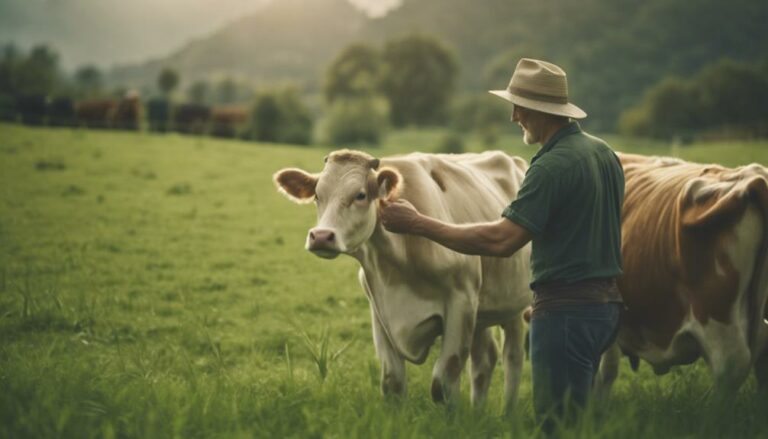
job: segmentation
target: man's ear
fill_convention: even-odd
[[[281,170],[274,174],[273,178],[279,192],[283,193],[289,199],[297,203],[307,203],[312,201],[315,195],[315,190],[318,179],[317,175],[310,174],[300,169],[294,168],[287,168]]]
[[[392,201],[396,200],[400,195],[403,185],[403,179],[400,173],[395,168],[383,167],[377,174],[376,180],[378,191],[378,197],[383,200]]]

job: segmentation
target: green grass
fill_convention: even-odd
[[[0,124],[0,438],[177,437],[529,437],[537,435],[530,402],[530,372],[526,364],[517,411],[509,417],[501,416],[501,367],[497,368],[487,406],[481,410],[469,408],[466,382],[461,402],[453,408],[434,405],[429,398],[430,360],[423,367],[409,366],[409,397],[403,401],[381,399],[378,388],[379,369],[371,340],[368,304],[356,281],[356,263],[350,259],[320,260],[303,251],[305,232],[316,221],[313,207],[292,205],[275,191],[270,176],[284,166],[299,166],[317,172],[328,149],[279,146],[178,136],[57,129],[36,129]],[[752,377],[732,405],[717,408],[707,397],[709,377],[701,362],[657,379],[646,365],[636,375],[624,364],[610,405],[564,434],[569,437],[768,437],[768,415],[756,399]],[[768,143],[722,143],[679,148],[682,157],[731,165],[768,161]],[[441,130],[392,132],[383,148],[369,150],[378,156],[415,150],[430,151],[437,145]],[[618,150],[669,154],[669,146],[612,137],[610,141]],[[508,134],[496,145],[528,159],[535,151]],[[469,150],[483,149],[479,140],[469,138]]]

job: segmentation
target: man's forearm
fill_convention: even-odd
[[[485,223],[461,225],[447,224],[427,216],[420,215],[413,228],[413,233],[431,240],[460,253],[471,255],[506,257],[510,256],[527,242],[522,237],[506,236],[501,235],[494,223]]]

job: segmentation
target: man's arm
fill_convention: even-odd
[[[392,203],[382,203],[380,214],[381,221],[385,228],[391,232],[412,234],[422,236],[460,253],[475,255],[503,257],[508,257],[512,255],[532,239],[532,234],[525,228],[507,219],[503,218],[495,222],[460,225],[448,224],[421,214],[409,203],[402,201]]]

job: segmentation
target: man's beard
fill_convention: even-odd
[[[524,128],[523,129],[523,140],[526,145],[533,145],[539,142],[539,139],[537,135],[535,135],[530,131]]]

